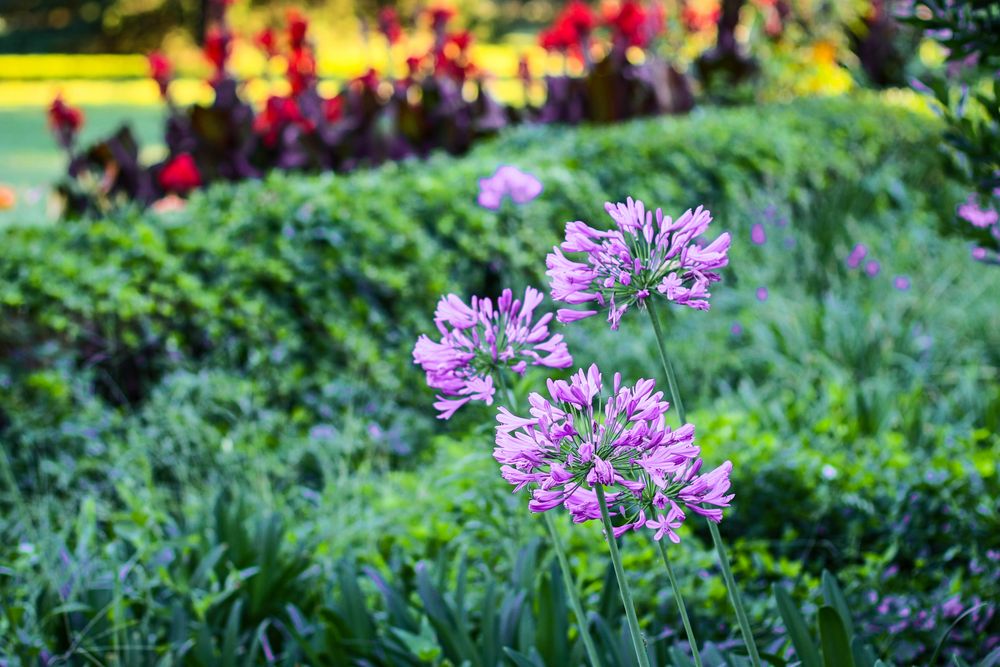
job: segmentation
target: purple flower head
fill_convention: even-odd
[[[581,369],[568,381],[548,380],[549,399],[536,392],[530,395],[530,417],[519,417],[503,407],[498,410],[494,457],[502,466],[502,476],[518,490],[531,486],[530,511],[543,512],[564,505],[576,523],[601,518],[594,485],[606,486],[610,513],[622,518],[615,535],[645,527],[655,530],[655,540],[666,536],[676,543],[679,539],[676,532],[689,510],[719,523],[733,496],[728,494],[731,465],[728,461],[711,472],[701,474],[700,448],[694,445],[694,427],[691,423],[671,431],[664,418],[669,406],[651,379],[639,379],[633,387],[622,386],[620,373],[614,376],[611,396],[604,400],[601,372],[594,364],[586,372]]]
[[[724,233],[704,248],[694,240],[707,230],[712,215],[702,207],[688,211],[675,221],[663,215],[662,210],[647,211],[642,202],[628,198],[627,203],[606,203],[605,208],[617,226],[609,230],[597,230],[579,221],[567,223],[565,241],[548,255],[546,261],[553,299],[572,305],[592,304],[593,308],[586,310],[559,309],[557,320],[567,323],[595,315],[606,307],[612,330],[618,329],[622,315],[634,304],[643,307],[645,300],[659,296],[675,303],[701,310],[709,309],[709,285],[721,279],[716,270],[727,265],[730,234]],[[584,262],[572,261],[564,253],[585,253]]]
[[[435,404],[441,419],[449,419],[458,408],[471,400],[480,400],[491,406],[495,392],[494,380],[499,373],[510,371],[523,375],[529,365],[562,368],[571,367],[572,359],[561,334],[550,334],[548,327],[553,315],[549,312],[532,323],[534,311],[543,299],[541,292],[528,286],[523,301],[514,299],[511,290],[505,289],[495,305],[489,298],[473,297],[469,306],[453,293],[441,298],[435,313],[435,323],[442,337],[437,343],[424,334],[419,337],[413,352],[414,361],[426,372],[428,386],[441,391]]]
[[[756,298],[761,302],[766,302],[769,296],[769,292],[768,287],[762,286],[757,288],[756,293]]]
[[[874,259],[868,261],[865,265],[865,272],[868,276],[873,277],[877,276],[880,272],[881,268],[880,262]]]
[[[846,261],[848,267],[852,269],[858,268],[868,252],[866,246],[858,242],[851,252]]]
[[[984,208],[980,208],[974,194],[970,194],[965,202],[957,207],[957,215],[975,227],[984,229],[996,224],[1000,219],[1000,215],[997,211],[990,207]]]
[[[900,291],[906,291],[910,289],[911,285],[911,281],[907,276],[903,275],[898,275],[893,280],[893,284],[896,289]]]
[[[513,202],[519,205],[527,203],[536,198],[543,190],[542,183],[535,177],[512,166],[505,165],[499,167],[491,177],[479,180],[479,192],[477,200],[480,206],[492,210],[500,209],[504,197],[510,197]]]
[[[764,226],[760,223],[755,223],[751,229],[751,241],[756,245],[763,245],[766,241],[766,235]]]

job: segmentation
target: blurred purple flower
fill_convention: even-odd
[[[979,207],[975,194],[970,194],[965,202],[957,207],[957,215],[968,222],[975,227],[984,229],[997,223],[1000,216],[997,211],[990,207],[984,208]]]
[[[435,323],[442,337],[439,343],[424,335],[419,336],[413,351],[413,359],[426,373],[428,386],[442,391],[435,405],[441,419],[449,419],[459,407],[472,400],[480,400],[491,406],[495,391],[494,380],[498,373],[509,371],[524,375],[528,364],[553,368],[568,368],[573,362],[561,334],[550,334],[548,326],[553,314],[547,313],[532,324],[533,313],[544,298],[539,291],[528,286],[523,301],[514,299],[511,290],[505,289],[494,307],[493,300],[473,296],[469,307],[454,293],[441,298],[435,313]]]
[[[769,295],[769,291],[767,287],[762,286],[757,288],[756,293],[756,297],[759,301],[763,302],[767,301]]]
[[[868,261],[865,265],[865,272],[869,277],[873,277],[877,276],[880,272],[881,268],[880,262],[874,259]]]
[[[858,243],[851,252],[846,261],[848,267],[852,269],[858,268],[866,255],[867,255],[868,251],[865,245]]]
[[[600,518],[601,514],[594,486],[599,484],[611,490],[606,496],[610,513],[625,519],[614,531],[615,536],[645,527],[655,530],[654,540],[666,536],[673,542],[680,541],[676,531],[686,518],[685,509],[719,523],[733,496],[728,494],[732,464],[728,461],[709,473],[699,474],[703,465],[699,447],[694,445],[694,425],[686,424],[675,431],[667,427],[664,415],[670,407],[651,379],[639,379],[633,387],[622,386],[620,374],[615,373],[611,397],[602,400],[602,376],[596,364],[585,372],[581,369],[568,381],[548,380],[549,399],[536,392],[530,395],[530,417],[518,417],[502,407],[498,411],[494,457],[502,466],[502,476],[518,490],[533,484],[529,509],[538,513],[564,505],[576,523]]]
[[[911,281],[907,276],[903,275],[898,275],[893,280],[893,284],[896,289],[901,291],[905,291],[910,289],[911,285]]]
[[[642,307],[645,300],[658,294],[670,301],[700,310],[709,309],[709,285],[722,279],[715,271],[727,265],[730,234],[724,233],[704,248],[694,240],[706,231],[712,220],[711,213],[700,206],[695,211],[689,210],[675,221],[663,215],[662,210],[647,211],[641,201],[628,198],[627,203],[605,203],[605,209],[617,226],[609,230],[597,230],[579,221],[567,223],[565,241],[546,257],[552,297],[556,300],[575,305],[596,302],[596,306],[609,309],[608,320],[613,330],[618,329],[622,315],[635,303]],[[597,308],[588,310],[559,309],[557,316],[560,322],[567,323],[595,315],[599,312]],[[571,261],[563,253],[585,253],[585,263]]]
[[[734,322],[731,327],[730,332],[734,336],[738,336],[742,335],[743,331],[742,325],[738,322]]]
[[[543,184],[534,176],[512,166],[504,165],[499,167],[491,177],[479,180],[479,192],[477,200],[480,206],[492,210],[500,209],[504,197],[509,197],[514,203],[519,205],[527,203],[536,198],[543,191]]]
[[[751,240],[754,245],[763,245],[766,241],[766,233],[763,224],[759,223],[755,223],[751,229]]]

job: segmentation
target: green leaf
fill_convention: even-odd
[[[840,615],[832,606],[822,606],[819,611],[819,626],[824,663],[826,667],[855,667],[854,659],[847,633]]]
[[[846,600],[834,576],[828,570],[823,570],[822,575],[822,583],[821,585],[824,599],[827,605],[834,608],[840,616],[847,634],[849,637],[853,637],[854,631],[850,613]]]
[[[803,667],[823,667],[819,652],[809,635],[806,623],[787,592],[779,586],[774,585],[774,594],[780,615],[784,621],[789,636],[795,649],[796,654]]]

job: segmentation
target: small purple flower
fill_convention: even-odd
[[[991,207],[983,208],[979,207],[975,194],[970,194],[965,202],[957,207],[957,215],[975,227],[984,229],[996,224],[1000,218],[1000,214]]]
[[[675,221],[663,215],[662,210],[647,211],[642,202],[628,198],[627,203],[605,204],[605,209],[617,226],[609,230],[597,230],[579,221],[567,223],[565,241],[546,257],[552,296],[555,300],[574,305],[594,303],[595,308],[587,310],[559,309],[557,320],[567,323],[595,315],[606,307],[612,330],[618,329],[622,315],[633,305],[644,307],[645,299],[661,297],[678,304],[701,310],[709,309],[709,285],[722,279],[715,271],[727,265],[730,234],[724,233],[704,248],[694,240],[705,232],[712,220],[711,214],[702,207],[688,211]],[[585,263],[569,260],[564,253],[585,253]]]
[[[852,269],[858,268],[868,252],[866,246],[858,242],[851,252],[846,261],[848,267]]]
[[[552,368],[568,368],[573,362],[561,334],[550,334],[548,326],[553,314],[547,313],[532,324],[533,313],[544,298],[539,291],[528,286],[523,301],[514,299],[511,290],[505,289],[495,305],[489,298],[473,297],[469,307],[454,293],[441,298],[435,313],[435,323],[442,336],[439,343],[424,335],[420,335],[413,352],[414,361],[426,372],[428,386],[442,391],[435,405],[441,419],[449,419],[458,408],[471,400],[480,400],[491,406],[495,392],[494,379],[498,373],[510,371],[523,375],[530,364]]]
[[[971,251],[971,256],[974,260],[981,261],[986,261],[988,254],[988,250],[983,247],[974,247]]]
[[[877,276],[880,272],[881,267],[880,263],[876,260],[869,260],[865,265],[865,272],[869,277],[873,277]]]
[[[616,536],[645,527],[655,530],[654,539],[680,540],[676,531],[686,517],[685,509],[718,523],[734,495],[728,494],[732,464],[728,461],[709,473],[701,474],[700,448],[694,445],[694,427],[691,423],[671,431],[664,418],[669,406],[651,379],[639,379],[633,387],[622,386],[620,374],[615,373],[611,396],[602,400],[602,375],[595,364],[585,372],[581,369],[568,381],[548,380],[549,399],[536,392],[529,395],[530,417],[518,417],[502,407],[498,411],[494,457],[502,466],[502,476],[518,491],[531,485],[530,511],[543,512],[564,505],[576,523],[600,518],[601,514],[594,486],[599,484],[610,489],[606,495],[610,513],[622,517],[624,522],[614,530]]]
[[[751,229],[751,240],[754,245],[762,245],[766,243],[766,235],[764,226],[760,223],[755,223]]]
[[[756,293],[756,298],[761,302],[766,302],[769,296],[769,292],[768,287],[762,286],[757,288]]]
[[[499,167],[491,177],[479,180],[479,192],[477,200],[480,206],[492,210],[500,209],[504,197],[509,197],[514,203],[519,205],[527,203],[536,198],[543,191],[543,184],[534,176],[507,164]]]
[[[730,332],[734,337],[738,337],[742,335],[743,331],[742,325],[738,322],[734,322],[730,328]]]
[[[893,280],[893,285],[897,290],[902,291],[906,291],[910,289],[911,285],[911,281],[907,276],[903,275],[898,275]]]
[[[941,610],[945,617],[954,617],[959,615],[965,610],[958,595],[955,595],[942,604]]]

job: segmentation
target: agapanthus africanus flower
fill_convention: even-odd
[[[721,279],[716,270],[727,265],[730,234],[724,233],[704,248],[694,240],[705,232],[712,219],[710,212],[699,206],[695,211],[689,210],[675,221],[663,215],[662,210],[647,211],[642,202],[629,198],[626,203],[606,203],[605,208],[617,226],[608,230],[597,230],[580,221],[567,223],[566,240],[547,256],[547,274],[551,280],[551,295],[555,300],[575,305],[590,304],[609,309],[608,319],[612,329],[617,329],[623,314],[634,304],[640,305],[657,295],[675,303],[702,310],[709,309],[709,285]],[[588,310],[560,309],[556,315],[560,322],[567,323],[595,315],[600,311],[595,308]],[[562,253],[586,253],[585,262],[579,262],[569,259]]]
[[[413,352],[414,361],[426,372],[428,386],[441,391],[435,406],[441,419],[449,419],[459,407],[472,400],[480,400],[491,406],[495,392],[494,382],[502,372],[524,375],[529,365],[566,369],[573,364],[562,334],[551,334],[548,327],[553,315],[549,312],[532,322],[535,310],[543,300],[542,292],[528,286],[523,300],[514,299],[511,289],[505,289],[495,304],[488,298],[473,297],[469,306],[454,294],[441,297],[435,313],[435,323],[442,336],[438,342],[425,335],[420,335]]]
[[[651,379],[639,379],[633,387],[623,386],[620,374],[614,376],[611,396],[605,402],[602,396],[602,376],[596,364],[585,372],[581,369],[569,381],[548,380],[549,399],[537,393],[530,394],[530,417],[516,416],[503,407],[499,408],[494,457],[502,466],[502,476],[515,487],[514,492],[531,487],[530,511],[543,512],[564,505],[576,523],[602,517],[594,488],[596,484],[604,485],[610,513],[624,520],[614,531],[617,536],[630,529],[651,528],[657,541],[666,535],[673,542],[680,541],[676,532],[689,511],[719,522],[733,495],[727,495],[731,465],[728,461],[709,473],[701,474],[700,448],[694,444],[694,426],[688,423],[674,431],[666,425],[665,416],[669,406]]]

